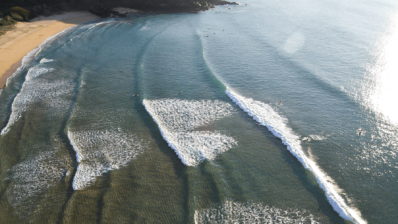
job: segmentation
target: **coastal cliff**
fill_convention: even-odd
[[[118,16],[124,16],[124,15],[112,9],[118,7],[122,7],[131,8],[143,11],[162,12],[189,12],[193,13],[210,9],[216,5],[227,4],[235,4],[237,3],[220,0],[99,0],[48,0],[3,0],[0,4],[0,22],[15,20],[18,21],[26,21],[39,15],[50,15],[55,12],[59,11],[78,10],[87,10],[101,17]]]
[[[0,35],[3,35],[6,31],[11,30],[17,21],[27,21],[41,15],[49,16],[55,13],[64,11],[85,10],[103,18],[115,16],[122,17],[126,16],[126,13],[121,13],[120,10],[115,10],[115,8],[121,7],[130,8],[146,12],[171,12],[169,13],[182,12],[195,13],[213,8],[215,5],[232,4],[238,4],[234,2],[229,2],[222,0],[98,0],[17,0],[2,0],[0,3]]]

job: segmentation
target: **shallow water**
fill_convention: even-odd
[[[197,14],[137,14],[124,19],[109,19],[83,24],[62,33],[25,58],[23,67],[10,79],[0,97],[0,179],[0,221],[6,223],[99,223],[313,223],[395,223],[398,203],[397,180],[397,108],[393,99],[396,68],[394,63],[398,22],[398,5],[391,1],[350,2],[316,1],[275,2],[247,0],[236,6],[222,6]]]

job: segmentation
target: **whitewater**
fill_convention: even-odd
[[[40,223],[44,220],[55,223],[122,223],[126,222],[201,223],[395,223],[398,194],[396,190],[398,129],[392,118],[394,107],[374,107],[378,105],[396,105],[386,94],[394,84],[393,50],[398,5],[390,1],[322,1],[274,2],[247,0],[237,5],[226,5],[196,14],[137,13],[124,18],[110,18],[76,26],[49,39],[23,59],[22,65],[8,80],[0,96],[0,223]]]

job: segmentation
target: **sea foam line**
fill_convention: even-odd
[[[362,219],[360,212],[355,209],[349,207],[344,200],[339,194],[337,188],[341,191],[331,178],[324,173],[317,164],[306,156],[303,152],[299,138],[290,127],[287,126],[287,119],[281,116],[269,105],[262,102],[241,96],[227,88],[226,93],[239,107],[260,124],[267,127],[274,135],[282,140],[283,144],[287,146],[287,148],[303,165],[307,169],[313,173],[319,185],[325,192],[327,199],[334,209],[342,218],[359,223],[368,223]]]
[[[4,135],[8,133],[11,129],[14,124],[22,117],[23,112],[27,111],[33,104],[39,101],[45,103],[45,109],[53,109],[52,114],[54,115],[59,112],[65,111],[65,108],[68,101],[63,97],[71,93],[72,89],[72,83],[67,80],[52,80],[40,79],[39,77],[43,75],[51,75],[54,69],[44,67],[40,64],[29,69],[26,76],[25,81],[22,85],[21,89],[14,99],[11,106],[11,113],[6,126],[1,130],[0,135]]]
[[[34,59],[42,50],[45,46],[49,45],[53,41],[63,34],[64,34],[75,28],[76,28],[76,26],[72,26],[72,27],[67,28],[60,32],[50,37],[49,37],[44,41],[37,47],[31,51],[25,56],[24,56],[22,60],[21,65],[10,77],[8,77],[6,82],[5,87],[7,87],[9,83],[18,73],[24,69],[26,65]],[[43,63],[48,62],[50,61],[42,61],[39,63]]]
[[[21,65],[9,78],[8,76],[5,86],[6,88],[9,84],[26,66],[28,64],[41,52],[44,47],[50,44],[59,37],[63,34],[64,34],[75,28],[77,26],[73,26],[66,29],[48,38],[43,42],[36,48],[31,51],[25,56],[24,56],[22,60]],[[15,102],[15,100],[20,96],[23,91],[26,84],[32,78],[30,75],[31,70],[35,68],[36,67],[32,67],[28,72],[26,76],[25,82],[22,85],[22,87],[20,91],[16,96],[14,102],[12,103],[12,107],[13,109]],[[9,120],[6,127],[1,130],[0,135],[4,135],[8,132],[10,127],[14,122],[15,121]],[[53,61],[53,59],[47,59],[43,58],[40,62],[40,64],[41,64]],[[50,67],[47,72],[49,72],[53,71]],[[0,93],[0,94],[4,91],[1,91]],[[12,114],[15,111],[12,109],[13,110]]]
[[[70,142],[70,144],[75,152],[76,154],[76,159],[77,163],[80,163],[81,162],[83,157],[80,151],[77,147],[76,144],[73,139],[75,139],[72,136],[71,132],[68,129],[67,136]]]

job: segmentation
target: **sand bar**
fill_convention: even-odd
[[[60,32],[65,29],[90,20],[98,19],[99,17],[88,12],[69,12],[64,14],[49,16],[51,17],[40,17],[36,18],[30,22],[18,22],[13,30],[9,31],[0,37],[0,89],[3,88],[7,78],[13,74],[18,67],[20,67],[21,61],[24,56],[37,47],[48,38]]]

